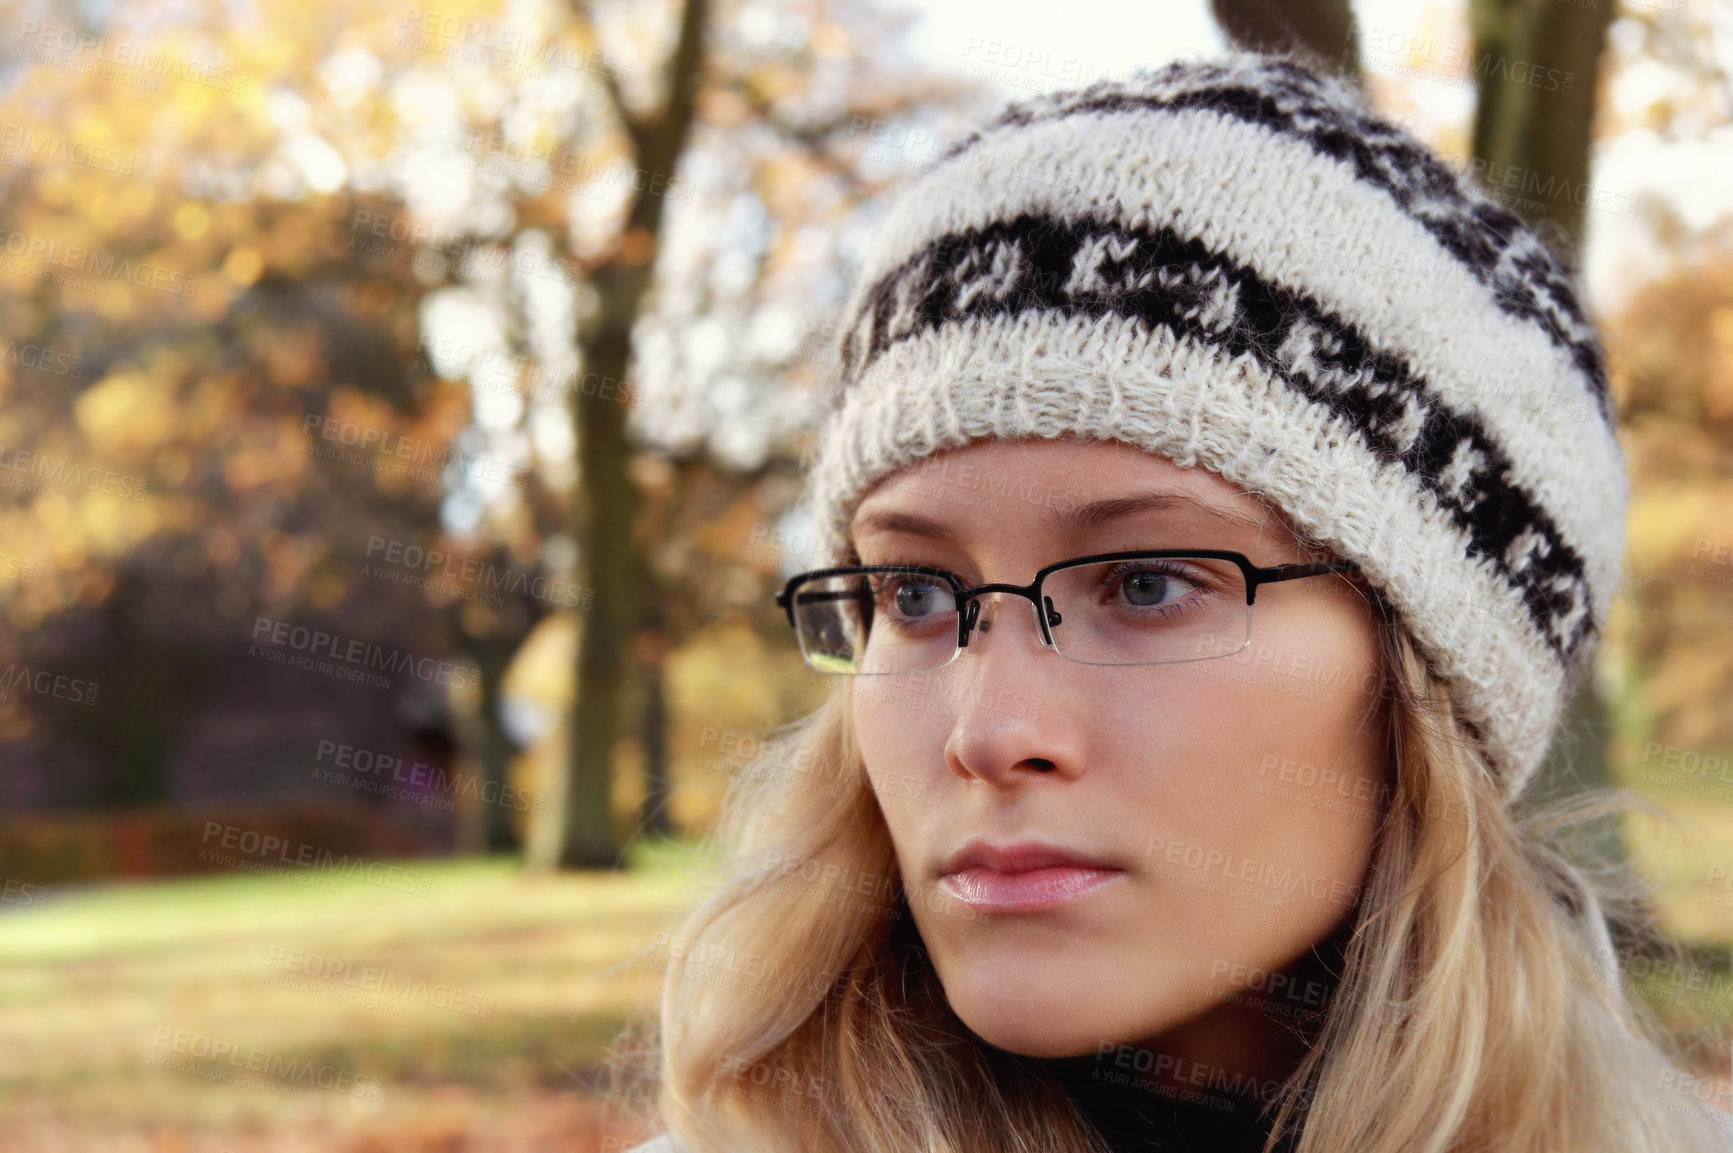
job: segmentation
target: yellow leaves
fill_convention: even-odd
[[[802,76],[795,70],[779,63],[770,63],[757,70],[752,77],[754,85],[765,99],[773,104],[800,94],[805,86]]]
[[[1715,352],[1719,355],[1733,355],[1733,305],[1721,305],[1715,309],[1710,318],[1710,328]]]
[[[149,449],[158,446],[171,436],[178,403],[172,385],[159,382],[136,369],[112,374],[85,392],[74,405],[75,417],[91,448],[105,457],[119,449]]]
[[[66,209],[77,203],[81,192],[85,192],[84,183],[71,168],[61,168],[46,173],[39,178],[35,186],[36,195],[43,205],[57,209]]]
[[[231,251],[224,261],[222,268],[223,274],[240,287],[248,287],[257,281],[263,273],[264,261],[260,254],[251,247],[241,246]]]
[[[1651,485],[1633,493],[1629,522],[1629,554],[1640,571],[1651,571],[1675,562],[1689,562],[1701,539],[1733,541],[1733,486],[1698,483],[1687,485]]]
[[[280,479],[283,473],[281,456],[264,450],[257,445],[235,446],[223,455],[222,466],[224,479],[234,490],[245,491],[260,488]]]
[[[73,573],[90,564],[106,562],[125,555],[157,531],[161,524],[153,500],[124,500],[110,493],[87,491],[75,485],[64,485],[32,502],[26,521],[11,526],[13,550],[46,560],[46,567],[56,572]],[[40,570],[30,586],[41,591],[70,592]]]
[[[503,680],[502,691],[513,697],[532,702],[549,709],[559,709],[572,692],[574,659],[581,632],[580,621],[575,613],[556,612],[543,619],[520,647]]]
[[[72,242],[88,246],[101,246],[117,233],[152,224],[158,212],[157,187],[147,181],[129,179],[117,182],[112,175],[87,168],[69,167],[45,176],[40,186],[40,197],[47,204],[72,213],[77,220],[93,229],[76,237]]]
[[[1709,319],[1710,338],[1705,359],[1704,403],[1706,414],[1717,420],[1733,419],[1733,305],[1721,305],[1714,310]]]
[[[158,192],[156,186],[146,181],[127,180],[123,183],[113,203],[114,223],[120,227],[129,228],[152,223],[158,212]]]
[[[103,558],[123,556],[155,532],[158,522],[153,502],[122,500],[106,494],[74,491],[68,493],[65,503],[70,507],[68,519],[74,526],[71,531],[85,541],[92,554]]]
[[[185,481],[191,470],[191,461],[187,452],[180,449],[170,449],[158,454],[155,465],[156,476],[164,486],[171,488],[177,487]]]
[[[185,240],[196,240],[202,238],[209,230],[211,223],[210,211],[202,204],[195,201],[189,201],[179,206],[174,213],[173,224],[175,231]]]

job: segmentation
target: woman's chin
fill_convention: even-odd
[[[1080,1056],[1097,1051],[1101,1042],[1097,1035],[1080,1033],[1068,1022],[1042,1021],[1003,1012],[984,1019],[975,1019],[959,1014],[965,1024],[983,1041],[999,1049],[1022,1056],[1036,1058],[1056,1058]]]
[[[1104,988],[1108,995],[1097,997],[1087,990],[1103,987],[1073,977],[1069,980],[1051,981],[1040,978],[1005,981],[984,972],[946,984],[947,998],[958,1018],[974,1033],[992,1046],[1023,1056],[1049,1058],[1078,1056],[1097,1052],[1101,1044],[1118,1040],[1126,1024],[1127,1007],[1122,996],[1112,996],[1112,985]]]

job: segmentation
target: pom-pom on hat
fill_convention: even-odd
[[[1510,799],[1531,779],[1591,658],[1621,571],[1628,483],[1601,352],[1567,272],[1528,228],[1344,84],[1280,59],[1236,53],[1015,103],[900,189],[876,234],[844,317],[834,403],[817,443],[809,496],[826,562],[848,563],[847,525],[859,500],[876,481],[929,455],[980,440],[1072,437],[1128,442],[1187,467],[1202,467],[1278,505],[1305,535],[1362,566],[1441,677]]]

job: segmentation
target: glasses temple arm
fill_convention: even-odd
[[[1332,561],[1328,562],[1299,563],[1278,565],[1268,569],[1259,570],[1259,583],[1266,583],[1332,573],[1350,573],[1359,571],[1358,563],[1351,561]]]

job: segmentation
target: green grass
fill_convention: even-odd
[[[631,1129],[588,1095],[582,1083],[624,1026],[653,1018],[660,977],[636,960],[693,896],[703,860],[691,844],[671,842],[635,849],[627,872],[536,875],[503,860],[403,862],[430,875],[425,897],[346,879],[335,893],[256,876],[203,877],[52,892],[45,906],[0,915],[0,1149],[102,1149],[121,1135],[167,1134],[165,1148],[267,1149],[274,1136],[293,1132],[320,1149],[532,1149],[540,1139],[509,1134],[540,1116],[565,1139],[547,1148],[600,1148],[603,1134]],[[177,1031],[294,1069],[311,1061],[379,1084],[377,1101],[276,1077],[291,1090],[283,1096],[153,1065],[152,1056],[172,1055]],[[297,989],[265,982],[266,977],[294,979]]]

